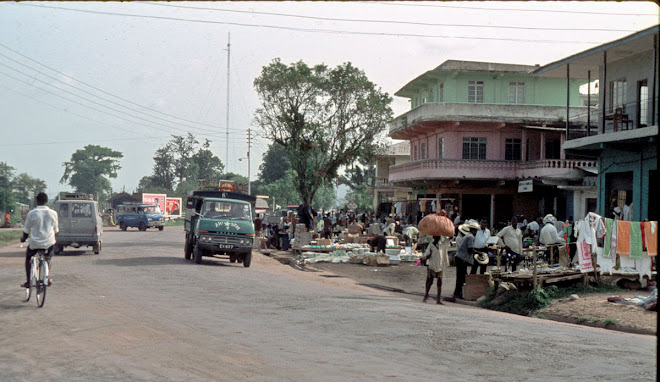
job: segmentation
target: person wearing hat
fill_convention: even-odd
[[[423,255],[420,259],[424,262],[428,259],[425,295],[422,302],[426,302],[429,296],[430,289],[433,283],[433,279],[437,277],[437,298],[436,303],[442,305],[441,299],[442,279],[445,270],[449,265],[447,250],[449,238],[440,236],[433,236],[433,241],[429,243]]]
[[[511,263],[512,267],[512,271],[516,271],[517,266],[521,259],[522,249],[522,231],[517,227],[518,219],[514,216],[511,220],[510,224],[497,233],[504,245],[507,256],[507,260],[505,263],[505,270],[508,270],[508,264]]]
[[[539,239],[540,244],[545,245],[564,244],[566,241],[560,237],[555,226],[555,219],[553,215],[549,214],[544,217],[544,227],[541,229]],[[558,259],[558,248],[556,245],[552,247],[552,249],[554,258]]]
[[[490,230],[487,228],[488,224],[486,219],[482,219],[480,223],[480,228],[477,232],[475,236],[474,247],[476,252],[479,252],[475,256],[475,261],[471,267],[470,274],[476,274],[478,267],[481,274],[485,274],[488,264],[489,260],[488,253],[487,241],[490,237]]]
[[[459,246],[455,257],[456,267],[456,284],[452,299],[463,299],[463,293],[462,289],[465,282],[468,265],[472,265],[474,262],[474,254],[476,253],[474,249],[474,236],[479,229],[479,225],[475,222],[472,221],[459,226],[459,230],[465,235],[462,240]]]

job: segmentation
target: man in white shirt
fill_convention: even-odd
[[[488,227],[488,223],[486,219],[482,219],[480,223],[480,228],[475,235],[474,248],[476,252],[488,253],[487,242],[491,235]],[[472,264],[470,274],[476,274],[478,267],[481,274],[485,274],[488,264],[480,264],[476,261]]]
[[[48,199],[47,195],[41,191],[36,197],[37,207],[27,213],[21,242],[25,242],[29,238],[29,244],[26,253],[25,268],[26,272],[27,282],[21,286],[25,288],[29,288],[31,259],[36,253],[36,249],[48,249],[47,260],[49,264],[56,241],[55,234],[59,231],[58,226],[58,217],[56,212],[46,206]],[[50,278],[47,285],[51,285]]]
[[[511,263],[512,267],[512,271],[516,271],[517,266],[521,259],[522,249],[522,231],[517,227],[518,221],[515,215],[511,220],[511,224],[496,234],[500,237],[505,247],[507,255],[507,260],[505,263],[505,270],[508,270],[508,264]]]
[[[544,219],[545,226],[541,229],[539,239],[540,244],[545,245],[562,244],[566,242],[563,238],[560,237],[555,226],[555,220],[554,216],[549,214]],[[559,255],[559,251],[557,246],[553,246],[552,249],[553,254],[552,258],[558,259]]]

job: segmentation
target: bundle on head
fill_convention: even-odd
[[[418,230],[425,235],[436,236],[442,236],[453,237],[454,233],[454,223],[447,217],[447,213],[444,209],[439,211],[439,213],[426,215],[418,224]]]

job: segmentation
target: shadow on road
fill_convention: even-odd
[[[143,266],[166,265],[177,265],[186,264],[190,262],[182,258],[174,257],[137,257],[135,258],[121,259],[117,259],[97,260],[94,264],[103,265],[128,266]]]

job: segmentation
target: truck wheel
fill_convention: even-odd
[[[62,251],[63,250],[63,246],[59,245],[55,245],[53,253],[54,257],[55,256],[59,255]]]
[[[200,264],[202,261],[202,249],[200,249],[198,245],[196,245],[193,250],[194,263],[196,264]]]
[[[97,241],[97,243],[93,245],[93,250],[94,254],[99,254],[101,250],[101,241]]]
[[[120,224],[120,228],[122,231],[126,231],[127,227],[125,223],[126,222],[121,222]]]
[[[186,260],[190,260],[191,259],[192,251],[192,246],[188,240],[187,238],[184,244],[184,257]]]
[[[235,254],[230,254],[229,257],[229,259],[231,263],[235,263],[237,259],[237,255]]]
[[[139,229],[141,231],[146,231],[147,229],[147,227],[145,223],[144,222],[140,222]]]
[[[243,260],[243,266],[246,267],[250,267],[252,258],[252,252],[248,252],[250,253],[245,254]]]
[[[164,230],[164,226],[159,226],[158,229],[159,231],[163,231]]]

